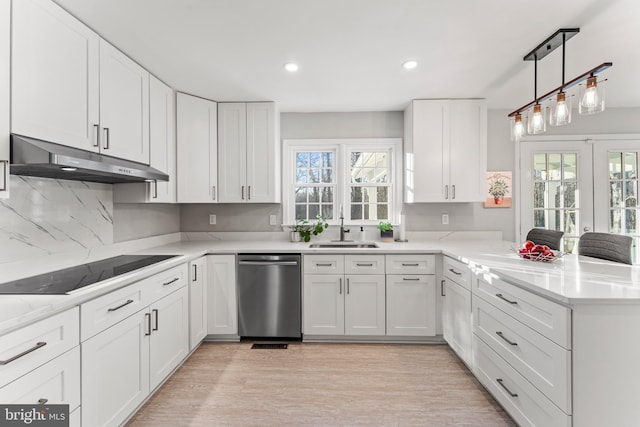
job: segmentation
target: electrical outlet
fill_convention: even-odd
[[[216,225],[217,219],[215,214],[210,214],[209,217],[209,224],[212,225]]]
[[[449,223],[449,215],[447,214],[442,214],[442,225],[448,225]]]
[[[269,218],[269,224],[273,226],[274,225],[276,225],[276,215],[270,215]]]

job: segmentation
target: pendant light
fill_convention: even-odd
[[[571,123],[572,109],[571,95],[567,93],[567,89],[579,84],[580,91],[579,114],[593,114],[603,111],[605,106],[604,97],[604,80],[598,81],[596,76],[601,72],[611,67],[612,62],[605,62],[592,69],[585,72],[568,82],[565,82],[565,43],[580,31],[580,28],[560,29],[522,58],[526,61],[534,60],[534,100],[507,115],[511,118],[511,130],[512,140],[518,140],[525,133],[520,130],[523,125],[522,113],[527,110],[527,134],[538,134],[546,131],[546,114],[549,109],[540,104],[553,96],[549,117],[549,123],[555,127]],[[562,63],[562,85],[552,90],[540,97],[537,96],[537,61],[542,59],[559,46],[563,46]]]

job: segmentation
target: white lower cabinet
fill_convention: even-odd
[[[472,329],[471,292],[467,289],[455,282],[449,279],[443,279],[441,285],[441,291],[443,298],[443,338],[455,352],[468,366],[472,366]]]
[[[386,275],[386,334],[390,336],[436,336],[436,290],[435,275]]]
[[[303,276],[303,319],[304,334],[309,335],[344,335],[345,312],[344,308],[345,304],[344,298],[342,293],[343,283],[343,275],[319,275],[312,274]]]
[[[207,335],[237,335],[238,331],[237,320],[236,273],[236,262],[235,255],[209,255],[207,258]]]
[[[344,335],[385,335],[385,275],[345,275],[344,310]]]
[[[189,263],[189,314],[190,318],[189,331],[190,350],[192,350],[207,336],[207,257],[203,256]]]

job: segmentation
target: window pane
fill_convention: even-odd
[[[562,185],[560,181],[554,182],[548,182],[549,189],[548,198],[548,203],[547,208],[554,208],[561,207],[561,200],[562,194],[561,196]]]
[[[309,204],[308,207],[308,219],[316,219],[316,218],[320,211],[320,206],[317,204]]]
[[[637,207],[637,181],[624,181],[625,196],[624,203],[624,207]]]
[[[316,203],[320,201],[320,192],[319,188],[315,187],[313,187],[308,189],[309,198],[309,202],[316,202]]]
[[[543,182],[536,182],[534,185],[534,208],[543,208],[544,206],[545,183]]]
[[[624,158],[624,178],[631,179],[636,179],[637,175],[637,153],[625,153]]]
[[[309,152],[310,162],[310,167],[313,168],[318,168],[320,167],[321,159],[321,153],[317,152],[311,152],[310,154]]]
[[[322,205],[322,217],[325,219],[333,219],[333,206],[331,205]]]
[[[565,235],[573,236],[577,236],[580,234],[578,228],[578,211],[565,211],[564,225],[564,229]]]
[[[296,190],[295,199],[296,203],[306,203],[307,199],[307,189],[303,187],[297,187]]]
[[[375,219],[381,220],[385,220],[389,219],[388,209],[388,205],[386,204],[378,204],[377,207],[377,218]]]
[[[359,220],[363,219],[362,214],[362,205],[351,204],[351,219],[354,220]]]
[[[308,181],[308,169],[304,168],[302,169],[296,169],[296,183],[301,184],[307,183]]]
[[[609,153],[609,175],[610,179],[622,179],[621,169],[622,171],[621,163],[622,165],[621,159],[622,153],[618,152]]]
[[[326,168],[333,168],[333,153],[331,152],[323,152],[321,154],[323,166]]]
[[[563,179],[568,180],[572,180],[577,178],[577,154],[573,153],[567,153],[563,155],[564,159]]]
[[[350,166],[352,169],[356,167],[362,167],[363,158],[362,157],[363,153],[359,152],[352,152],[350,158]]]
[[[333,171],[334,170],[325,168],[323,169],[322,170],[322,176],[321,178],[323,183],[329,183],[333,182]]]
[[[351,202],[362,202],[363,198],[362,187],[352,187],[351,190]]]
[[[321,194],[323,203],[324,202],[333,202],[333,188],[331,187],[324,187],[323,186]]]
[[[577,183],[566,183],[564,186],[564,207],[569,208],[574,208],[577,206],[577,202],[576,198],[577,194]]]
[[[577,239],[575,238],[566,238],[565,236],[564,241],[564,252],[569,253],[573,253],[576,248]]]
[[[610,194],[609,198],[610,202],[610,207],[622,207],[622,181],[614,181],[610,183]]]
[[[303,168],[308,167],[308,160],[309,156],[308,153],[304,152],[299,152],[297,153],[296,154],[296,168]]]
[[[637,229],[636,222],[636,210],[634,209],[627,209],[623,212],[625,212],[625,232],[631,234],[635,234]]]
[[[296,221],[298,220],[302,220],[307,219],[306,212],[306,205],[302,205],[296,204],[295,211],[295,217]]]
[[[549,163],[548,175],[547,180],[561,180],[561,159],[562,155],[558,153],[548,153]]]
[[[388,187],[378,187],[377,190],[377,200],[380,202],[388,202]]]
[[[621,233],[622,229],[622,212],[623,211],[615,209],[617,210],[611,210],[610,217],[610,232],[613,233]]]
[[[543,210],[534,210],[534,227],[541,228],[546,228],[545,216]]]
[[[546,154],[534,154],[533,159],[534,180],[546,180],[547,176],[546,171]]]

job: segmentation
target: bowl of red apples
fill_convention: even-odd
[[[540,245],[533,242],[534,241],[527,240],[522,246],[521,248],[517,249],[517,253],[521,258],[534,261],[551,262],[556,260],[562,256],[562,253],[558,251],[556,253],[552,250],[546,245]]]

